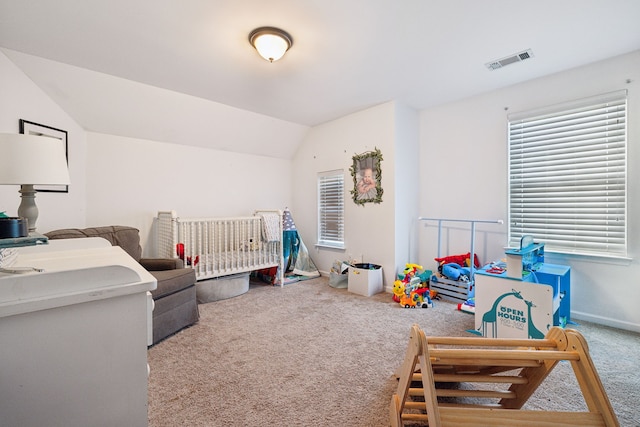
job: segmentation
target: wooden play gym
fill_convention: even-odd
[[[431,427],[512,426],[620,426],[588,351],[588,346],[583,336],[577,330],[552,327],[543,339],[511,339],[468,337],[427,337],[418,326],[414,325],[411,330],[406,357],[397,374],[399,381],[397,392],[393,394],[390,407],[391,426],[426,425]],[[562,411],[526,410],[520,409],[560,361],[569,361],[571,365],[587,407],[587,411]]]

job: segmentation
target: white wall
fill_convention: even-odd
[[[394,233],[395,183],[395,103],[389,102],[312,128],[294,157],[293,172],[294,183],[292,213],[294,220],[315,264],[321,272],[328,273],[335,260],[355,259],[382,265],[386,286],[395,274],[395,237]],[[314,247],[317,240],[317,172],[342,169],[345,175],[345,250],[339,250]],[[381,164],[383,196],[380,204],[368,203],[361,205],[355,204],[350,193],[354,185],[349,169],[353,165],[352,156],[376,149],[380,149],[383,159]]]
[[[85,225],[85,173],[86,133],[57,105],[16,67],[1,51],[0,54],[0,133],[19,133],[19,120],[22,119],[68,131],[69,166],[71,183],[68,193],[38,193],[35,200],[39,210],[39,217],[36,225],[38,232],[45,232],[56,228],[81,227]],[[6,211],[7,215],[16,216],[18,207],[20,203],[19,186],[10,186],[0,185],[0,211]]]
[[[573,256],[562,256],[545,253],[547,262],[572,266],[572,291],[571,308],[573,317],[640,332],[640,311],[636,308],[640,297],[640,223],[636,219],[640,213],[640,193],[637,184],[640,177],[640,123],[637,118],[640,111],[640,51],[630,54],[521,84],[480,96],[422,111],[420,119],[421,169],[420,180],[421,216],[467,219],[507,219],[507,113],[524,111],[622,89],[628,89],[628,157],[628,200],[629,254],[631,261],[598,259]],[[476,250],[482,262],[503,258],[507,229],[505,225],[479,225],[476,234]],[[465,253],[469,250],[470,238],[469,228],[458,225],[446,228],[442,242],[442,255]],[[420,258],[424,264],[435,266],[433,259],[437,254],[437,238],[436,227],[430,223],[420,227]]]
[[[159,210],[176,210],[181,217],[200,217],[252,215],[256,209],[283,209],[290,203],[291,185],[291,164],[289,160],[230,152],[94,133],[88,133],[87,165],[88,175],[87,190],[87,226],[128,225],[140,229],[144,255],[154,255],[153,220]]]
[[[397,269],[401,269],[408,263],[419,263],[418,252],[418,225],[420,192],[419,191],[420,174],[419,149],[419,115],[417,111],[396,102],[395,127],[395,208],[394,216],[395,220],[395,255]],[[392,281],[386,287],[392,286]]]

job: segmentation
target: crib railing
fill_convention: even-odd
[[[158,237],[158,257],[178,257],[183,259],[186,265],[194,269],[198,280],[212,278],[278,266],[280,284],[283,284],[282,253],[282,214],[278,211],[261,211],[259,213],[278,214],[279,229],[277,234],[281,237],[276,241],[268,241],[265,237],[263,219],[261,215],[226,218],[180,218],[175,211],[160,211],[158,215],[157,223]]]

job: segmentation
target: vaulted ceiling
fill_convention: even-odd
[[[286,157],[291,157],[307,128],[393,99],[418,110],[468,97],[640,49],[640,0],[548,0],[526,1],[498,0],[266,0],[0,0],[0,45],[1,51],[84,128],[89,131]],[[295,44],[281,61],[270,63],[262,59],[248,42],[248,35],[256,26],[277,26],[291,33]],[[485,64],[530,49],[533,57],[492,71]]]

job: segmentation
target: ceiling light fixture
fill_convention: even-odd
[[[249,35],[249,40],[251,44],[263,58],[271,62],[278,61],[293,44],[293,39],[288,33],[280,29],[273,27],[261,27],[252,31]]]

